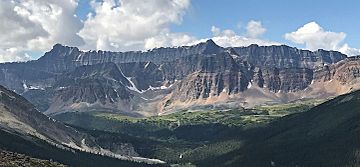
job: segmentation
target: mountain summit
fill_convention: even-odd
[[[224,49],[216,44],[212,39],[207,40],[206,42],[198,44],[198,47],[202,48],[200,53],[205,54],[214,54],[222,52]]]

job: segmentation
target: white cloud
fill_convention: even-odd
[[[338,51],[339,51],[350,56],[355,56],[360,55],[360,49],[354,48],[349,47],[349,46],[348,44],[344,44]]]
[[[306,24],[298,29],[297,31],[285,34],[285,38],[295,43],[300,44],[305,44],[307,49],[314,50],[316,50],[320,48],[323,49],[336,50],[344,39],[345,39],[346,35],[346,34],[342,32],[336,33],[337,32],[326,31],[315,22],[311,22],[307,24]]]
[[[0,62],[12,62],[23,61],[30,60],[31,59],[29,55],[26,53],[19,53],[19,50],[17,48],[13,47],[3,50],[5,49],[0,49]]]
[[[247,33],[246,33],[248,37],[253,38],[257,38],[264,34],[266,32],[266,28],[263,27],[261,22],[260,21],[256,21],[252,20],[250,21],[249,21],[246,27]]]
[[[93,1],[92,4],[96,15],[89,15],[85,23],[84,27],[79,33],[86,41],[88,45],[83,48],[103,50],[142,50],[150,47],[176,43],[173,39],[165,39],[183,36],[180,38],[184,38],[184,36],[180,34],[174,34],[170,32],[169,27],[170,24],[181,24],[182,18],[190,4],[190,0],[120,0],[105,0],[102,2],[97,2]]]
[[[214,37],[215,36],[220,36],[221,34],[222,33],[220,28],[213,26],[211,27],[211,31]]]
[[[206,39],[199,39],[186,33],[178,32],[173,32],[169,29],[172,24],[181,24],[183,16],[190,6],[190,0],[102,0],[91,0],[92,11],[83,22],[75,15],[79,0],[10,0],[4,1],[0,0],[0,62],[9,61],[14,61],[29,60],[28,53],[34,53],[48,51],[56,43],[60,43],[72,46],[80,46],[81,49],[122,51],[151,49],[157,47],[165,47],[189,45],[204,41]],[[347,44],[342,43],[347,35],[342,32],[338,33],[336,32],[326,31],[316,23],[312,22],[303,26],[296,31],[291,33],[285,34],[285,38],[298,44],[304,44],[308,49],[315,50],[319,48],[335,50],[338,50],[349,55],[355,55],[360,54],[360,49],[352,48]],[[251,44],[266,45],[279,45],[280,43],[263,39],[261,36],[267,31],[260,21],[251,20],[239,28],[246,31],[241,34],[229,29],[221,29],[215,26],[211,27],[212,39],[218,44],[224,47],[237,46],[247,46]]]
[[[76,34],[82,27],[82,23],[75,15],[75,10],[77,6],[77,0],[64,0],[60,1],[56,0],[10,0],[8,1],[0,1],[0,57],[0,61],[10,61],[27,60],[28,58],[25,53],[28,51],[44,51],[49,49],[56,43],[62,43],[64,44],[78,46],[83,44],[83,40]],[[15,47],[17,51],[13,51]]]
[[[350,55],[350,56],[360,54],[360,50],[358,49],[349,47],[347,43],[343,44],[345,37],[346,39],[346,34],[343,32],[337,32],[327,31],[323,29],[320,25],[315,22],[310,22],[301,27],[297,30],[294,32],[288,33],[284,35],[285,38],[297,44],[304,44],[306,48],[306,49],[313,50],[322,49],[331,50],[335,50],[340,51],[345,54]]]
[[[196,41],[196,38],[191,36],[184,33],[173,33],[167,32],[169,33],[162,33],[159,35],[154,37],[148,38],[145,41],[145,49],[149,49],[163,47],[179,46],[188,45],[188,44],[193,42]]]
[[[246,29],[247,30],[244,35],[240,35],[235,32],[235,31],[228,29],[222,30],[216,26],[212,26],[211,30],[213,34],[212,40],[220,46],[227,47],[229,47],[248,46],[252,44],[256,44],[264,46],[273,45],[280,45],[280,43],[259,38],[262,34],[266,32],[266,30],[259,21],[254,21],[252,20],[248,22]],[[200,41],[204,41],[207,39],[201,39],[203,40],[198,40]]]

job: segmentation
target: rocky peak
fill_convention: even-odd
[[[51,51],[45,53],[45,55],[39,58],[34,64],[40,68],[41,68],[46,71],[51,72],[57,72],[55,73],[63,72],[67,70],[74,69],[75,67],[75,61],[77,57],[81,54],[81,52],[78,48],[74,47],[72,47],[64,46],[60,44],[56,44]]]
[[[194,47],[200,48],[199,49],[199,54],[216,54],[222,52],[223,52],[224,49],[216,44],[212,39],[207,40],[206,42],[200,43]]]
[[[66,57],[68,55],[72,54],[74,52],[78,53],[80,52],[78,48],[76,47],[71,47],[60,44],[55,44],[52,49],[48,52],[46,52],[44,56],[39,59],[41,59],[45,57],[51,56],[58,57]]]

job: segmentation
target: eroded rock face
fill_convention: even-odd
[[[183,68],[179,67],[181,72],[187,76],[180,82],[175,92],[175,97],[183,100],[194,99],[207,98],[211,96],[219,96],[223,92],[229,95],[238,93],[245,90],[249,84],[250,80],[247,69],[243,66],[236,63],[231,56],[231,55],[225,52],[225,53],[209,55],[195,55],[188,58],[189,59],[182,60],[183,63],[178,63],[179,65],[183,64]],[[190,71],[186,71],[190,69]]]
[[[22,94],[44,111],[49,110],[56,112],[67,106],[83,107],[94,106],[108,110],[132,112],[144,106],[158,110],[167,101],[189,101],[214,97],[239,95],[246,92],[240,97],[244,99],[253,95],[247,91],[257,89],[257,96],[264,94],[268,96],[273,96],[270,101],[280,97],[276,93],[293,93],[306,91],[315,82],[328,82],[336,80],[345,85],[351,82],[356,82],[359,75],[359,58],[349,58],[345,55],[335,51],[320,50],[313,52],[283,45],[279,46],[265,46],[251,45],[247,47],[223,48],[217,45],[211,40],[196,45],[173,48],[160,48],[142,52],[131,52],[81,51],[77,48],[64,46],[57,44],[53,49],[37,60],[23,63],[10,63],[0,64],[0,83],[12,90]],[[55,103],[58,107],[51,105]]]
[[[329,81],[334,80],[338,81],[342,84],[352,84],[356,83],[360,76],[360,57],[350,57],[338,63],[325,66],[320,68],[315,71],[314,80],[318,82],[325,81]]]
[[[257,79],[258,86],[262,88],[266,88],[274,92],[282,91],[287,92],[294,92],[306,89],[311,83],[313,78],[313,70],[304,68],[286,68],[282,69],[274,68],[266,68],[264,69],[259,69],[260,72],[257,73],[258,78]]]
[[[108,106],[120,104],[122,105],[113,109],[117,111],[129,111],[131,104],[130,102],[133,96],[130,92],[129,88],[133,86],[130,80],[124,76],[115,63],[104,63],[102,64],[91,65],[85,66],[81,66],[70,72],[63,75],[58,78],[50,91],[54,91],[54,101],[51,101],[50,108],[54,108],[61,107],[58,109],[66,109],[70,111],[79,111],[96,108],[100,106]],[[70,106],[73,104],[83,104],[76,107],[67,107],[66,105]],[[97,105],[93,106],[90,104],[97,104]]]
[[[53,79],[52,83],[49,87],[44,87],[32,85],[27,81],[28,84],[26,89],[23,93],[23,95],[31,100],[37,107],[43,111],[48,111],[45,113],[52,114],[58,111],[78,111],[95,110],[121,112],[132,112],[134,92],[138,94],[143,90],[137,88],[136,79],[145,79],[140,76],[152,77],[151,75],[149,76],[145,73],[139,72],[140,75],[134,75],[134,77],[126,77],[120,68],[115,63],[101,63],[103,64],[88,65],[76,67],[75,69],[65,73],[56,75]],[[137,69],[148,69],[143,66],[147,64],[142,63],[143,67]],[[148,65],[149,68],[152,65]]]
[[[188,77],[183,80],[179,85],[175,93],[175,97],[181,100],[204,99],[213,96],[218,96],[222,93],[229,94],[235,94],[245,90],[249,84],[248,80],[243,75],[241,72],[236,72],[214,73],[205,73],[199,72],[192,74]]]
[[[148,89],[151,87],[157,87],[162,85],[164,80],[163,75],[163,71],[160,67],[160,66],[155,64],[152,62],[133,62],[131,63],[122,63],[118,64],[120,70],[123,72],[124,76],[128,77],[136,86],[140,91],[143,91]]]

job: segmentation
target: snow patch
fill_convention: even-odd
[[[147,62],[145,66],[143,67],[146,68],[149,66],[150,62]]]
[[[146,101],[150,100],[148,99],[143,97],[139,97],[142,99]]]
[[[143,93],[146,92],[142,90],[142,91],[139,90],[133,82],[132,83],[131,77],[124,77],[130,82],[131,86],[127,86],[127,88],[133,91],[135,91],[139,93]]]
[[[252,83],[250,81],[247,86],[247,89],[250,89],[252,87]]]
[[[119,68],[120,71],[123,76],[128,80],[131,85],[132,86],[127,86],[127,88],[133,91],[135,91],[139,93],[143,93],[146,91],[140,91],[133,82],[132,83],[131,77],[126,77],[122,71],[122,70],[123,69]]]
[[[27,89],[32,90],[45,90],[45,89],[39,86],[31,86]]]
[[[235,59],[239,58],[239,56],[237,55],[231,55],[232,58]]]
[[[24,80],[23,83],[23,87],[25,91],[32,90],[45,90],[45,89],[39,86],[31,86],[33,85],[28,86]]]
[[[25,84],[27,83],[23,82],[23,87],[26,91],[27,90],[30,88]]]
[[[56,121],[56,120],[50,117],[48,117],[49,120],[55,123]],[[41,112],[39,110],[36,111]]]
[[[68,87],[60,87],[55,90],[61,90],[66,88]]]
[[[151,84],[147,90],[164,90],[172,87],[174,85],[172,84],[168,86],[163,86],[165,85],[158,87],[152,87]]]

